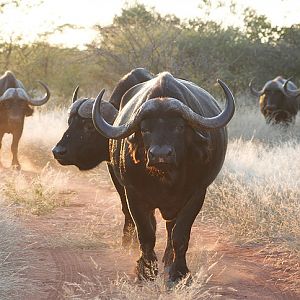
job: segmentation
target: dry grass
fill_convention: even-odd
[[[239,105],[237,112],[229,127],[229,145],[223,169],[217,179],[209,188],[202,213],[197,220],[211,221],[220,226],[226,234],[234,236],[241,242],[250,242],[261,243],[270,247],[266,254],[271,252],[273,261],[282,264],[283,258],[271,251],[281,245],[281,253],[285,251],[292,252],[299,258],[300,244],[300,222],[299,218],[300,208],[300,116],[298,116],[296,124],[287,128],[267,126],[257,107],[253,108]],[[210,299],[218,296],[218,288],[211,289],[209,282],[212,267],[218,259],[212,256],[203,259],[204,252],[200,250],[195,257],[189,257],[189,264],[194,275],[194,281],[192,286],[183,288],[180,284],[176,289],[169,291],[165,289],[163,276],[161,274],[156,281],[142,284],[135,283],[125,275],[121,274],[118,279],[104,286],[99,278],[85,278],[84,283],[78,287],[67,283],[65,289],[66,297],[73,299],[191,299]],[[33,165],[42,166],[52,158],[51,149],[61,137],[66,125],[67,113],[58,111],[42,114],[37,112],[33,117],[26,120],[24,135],[21,144],[21,165],[22,159],[30,161]],[[111,199],[103,199],[112,203],[110,207],[106,205],[107,211],[101,211],[101,216],[95,212],[79,229],[74,230],[83,235],[70,238],[69,243],[80,243],[80,239],[85,240],[90,246],[95,241],[103,239],[112,241],[119,240],[123,220],[119,204]],[[106,172],[100,168],[85,174],[89,179],[96,182],[100,185],[109,185]],[[37,184],[28,181],[25,185],[30,186],[29,199],[34,199],[33,195],[41,195],[48,189],[44,186],[41,193],[41,175],[37,180]],[[21,182],[16,184],[16,180],[23,181],[24,177],[21,173],[15,177],[14,187],[9,189],[14,195],[21,186]],[[108,231],[101,231],[101,226],[107,222],[113,225]],[[52,199],[51,192],[57,193],[58,186],[53,186],[47,199]],[[250,102],[242,97],[237,102],[241,104]],[[112,197],[117,198],[116,194],[112,192]],[[19,196],[27,194],[23,192]]]
[[[260,112],[258,107],[250,106],[246,106],[242,103],[248,103],[246,97],[242,97],[237,100],[237,108],[234,116],[229,124],[229,138],[232,139],[237,138],[241,138],[248,141],[250,140],[255,142],[260,141],[267,144],[276,146],[282,144],[280,143],[295,140],[300,141],[300,116],[299,112],[296,119],[296,123],[292,125],[287,127],[283,127],[279,125],[271,126],[266,123],[264,118]]]
[[[37,110],[34,112],[33,116],[25,118],[25,121],[23,134],[20,141],[19,148],[19,160],[23,170],[39,170],[45,166],[49,162],[53,165],[59,165],[54,162],[51,150],[60,139],[67,126],[67,109],[62,109],[57,111],[45,112],[43,113]],[[12,136],[6,134],[3,139],[3,146],[1,150],[1,160],[4,166],[9,167],[11,162],[12,155],[11,154],[10,148]]]
[[[108,284],[104,284],[102,278],[98,276],[91,278],[83,276],[83,280],[81,284],[65,283],[64,288],[64,297],[68,299],[120,299],[129,300],[133,299],[142,300],[150,300],[154,299],[167,300],[177,299],[178,300],[185,299],[189,300],[198,299],[215,299],[220,297],[220,293],[225,291],[233,289],[223,288],[210,284],[210,280],[216,266],[221,258],[215,253],[204,250],[194,252],[190,257],[190,263],[192,267],[193,279],[192,284],[187,284],[185,279],[172,288],[167,288],[165,275],[162,273],[153,281],[138,282],[134,280],[125,274],[116,274],[116,280],[110,280]],[[101,267],[95,263],[95,266],[101,274]]]
[[[255,241],[283,241],[287,243],[294,249],[300,250],[300,221],[298,217],[300,213],[299,201],[300,197],[300,169],[296,162],[299,158],[300,145],[292,142],[287,142],[275,147],[271,147],[260,143],[256,144],[252,141],[245,141],[238,139],[230,142],[224,167],[219,177],[209,189],[203,211],[204,216],[214,219],[220,226],[226,226],[226,231],[244,240]]]
[[[53,156],[51,150],[61,138],[63,133],[67,127],[67,109],[62,109],[60,110],[43,113],[36,111],[33,116],[26,119],[25,127],[21,141],[20,148],[21,158],[20,156],[20,161],[24,158],[28,163],[28,161],[35,166],[39,167],[39,169],[45,166],[49,162],[53,165],[57,166],[58,164],[53,160]]]
[[[29,265],[25,258],[27,251],[24,247],[20,245],[20,236],[23,242],[26,238],[27,233],[23,230],[16,220],[11,217],[11,213],[4,206],[3,201],[0,201],[1,210],[0,211],[0,299],[21,299],[24,288],[29,291],[33,289],[32,285],[22,276]]]
[[[2,189],[3,194],[6,200],[18,206],[20,211],[26,211],[36,215],[40,215],[48,213],[52,211],[57,207],[62,206],[66,206],[68,202],[65,196],[68,191],[66,188],[68,181],[68,174],[55,170],[47,165],[42,170],[40,174],[32,178],[31,176],[27,176],[22,172],[15,172],[14,176],[9,177],[5,179]]]
[[[266,125],[264,120],[259,111],[242,106],[238,110],[229,127],[229,134],[230,140],[224,166],[216,181],[210,186],[202,214],[208,218],[212,219],[221,226],[226,227],[226,231],[245,241],[285,242],[292,250],[300,251],[300,222],[299,218],[300,208],[300,161],[299,157],[300,149],[300,117],[298,116],[296,123],[289,127],[272,126]],[[241,103],[247,100],[239,99]]]
[[[207,288],[207,275],[205,274],[205,270],[201,270],[193,276],[193,284],[186,286],[184,282],[179,283],[174,289],[167,290],[163,276],[159,276],[154,282],[145,282],[138,284],[129,279],[126,275],[122,275],[108,285],[103,285],[101,280],[96,278],[92,280],[89,278],[85,278],[85,282],[81,285],[69,284],[66,283],[64,288],[65,294],[64,296],[68,299],[93,299],[97,300],[104,299],[120,299],[129,300],[133,299],[142,300],[150,300],[154,299],[165,300],[170,300],[175,299],[179,300],[184,299],[190,300],[197,299],[214,299],[219,298],[218,288]]]

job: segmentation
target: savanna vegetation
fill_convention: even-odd
[[[68,173],[53,172],[54,165],[50,150],[60,138],[66,126],[67,112],[65,107],[69,106],[72,93],[76,85],[80,84],[82,96],[95,96],[103,86],[110,92],[120,77],[135,67],[142,66],[154,73],[167,70],[179,77],[191,80],[203,87],[217,97],[221,95],[221,90],[215,83],[217,78],[224,80],[236,94],[237,111],[229,126],[229,146],[224,166],[217,179],[209,188],[204,206],[195,223],[215,224],[222,233],[241,245],[259,245],[266,249],[265,256],[269,258],[275,253],[272,263],[287,270],[282,282],[289,280],[289,289],[299,293],[300,279],[300,223],[299,218],[300,180],[299,148],[300,140],[300,127],[299,114],[294,125],[283,128],[279,126],[270,127],[259,113],[257,101],[248,94],[248,83],[253,77],[259,88],[267,80],[279,75],[286,77],[293,76],[295,83],[300,84],[300,23],[289,27],[280,27],[272,25],[266,16],[260,15],[250,9],[245,10],[243,16],[243,28],[225,27],[215,22],[196,19],[182,20],[172,15],[162,15],[156,11],[141,4],[124,7],[121,14],[114,17],[112,24],[108,26],[94,25],[98,37],[83,49],[63,47],[49,44],[47,39],[53,32],[45,33],[33,44],[24,44],[20,38],[15,37],[8,42],[0,39],[0,74],[10,68],[27,87],[36,87],[35,79],[40,79],[48,84],[53,95],[47,106],[48,112],[43,108],[26,121],[20,148],[22,160],[44,170],[32,181],[28,181],[21,175],[1,181],[2,195],[15,205],[25,207],[26,211],[39,215],[47,214],[60,206],[69,205],[60,201],[61,192],[66,193]],[[77,286],[70,282],[65,285],[66,298],[78,299],[76,293],[83,293],[87,298],[96,291],[98,299],[108,299],[112,297],[119,299],[210,299],[217,294],[217,287],[212,288],[208,284],[216,257],[203,258],[205,250],[198,251],[196,242],[191,248],[193,253],[189,258],[193,267],[194,283],[188,289],[183,285],[172,291],[165,291],[162,275],[155,281],[142,286],[133,284],[126,276],[120,276],[108,286],[102,286],[100,280],[94,284],[87,277],[84,284]],[[76,229],[76,241],[81,248],[85,247],[78,234],[84,232],[81,238],[93,245],[103,243],[103,236],[116,238],[116,234],[121,235],[123,218],[117,197],[109,200],[105,211],[96,211],[93,219],[83,226]],[[10,212],[5,210],[1,216],[1,238],[10,238],[5,247],[0,246],[0,281],[8,276],[11,280],[1,284],[0,295],[13,290],[12,283],[22,287],[24,282],[19,273],[26,264],[22,261],[10,262],[10,253],[18,255],[20,250],[17,241],[20,228],[8,217]],[[105,171],[97,169],[86,175],[96,183],[109,180]],[[110,224],[111,228],[102,235],[99,234],[99,219]],[[8,143],[4,143],[2,151],[9,154]],[[6,11],[0,0],[0,15]],[[202,1],[205,9],[209,9],[209,1]],[[195,238],[202,247],[200,237]]]
[[[50,32],[40,35],[37,41],[31,44],[24,44],[21,37],[15,36],[9,41],[0,40],[0,69],[1,73],[8,69],[12,70],[24,83],[28,87],[34,87],[34,81],[39,78],[48,83],[54,96],[51,101],[52,106],[61,103],[65,105],[76,85],[80,84],[83,90],[83,94],[94,95],[103,87],[111,90],[120,77],[135,67],[142,66],[154,73],[167,70],[177,76],[191,80],[213,92],[218,93],[220,89],[215,86],[216,79],[220,78],[229,84],[235,94],[247,91],[249,81],[254,78],[259,87],[267,80],[279,75],[286,77],[294,76],[294,80],[299,84],[300,76],[300,24],[296,24],[290,27],[279,27],[271,24],[266,16],[258,15],[253,9],[246,9],[243,14],[243,26],[238,28],[232,27],[223,28],[222,24],[211,21],[205,21],[199,18],[182,20],[173,15],[162,15],[153,9],[140,4],[124,7],[121,14],[115,16],[111,25],[103,26],[95,24],[94,28],[97,32],[97,37],[83,49],[69,48],[49,44],[48,37],[67,28],[77,27],[71,24],[66,24]],[[203,1],[203,9],[209,9],[210,1]]]

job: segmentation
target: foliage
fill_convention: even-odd
[[[198,19],[191,19],[183,21],[173,16],[163,16],[152,9],[148,9],[144,5],[138,4],[122,10],[122,14],[114,18],[112,25],[102,27],[97,25],[98,37],[89,47],[97,59],[106,76],[105,80],[110,84],[134,67],[143,66],[155,73],[165,70],[171,71],[174,75],[192,80],[213,92],[220,91],[214,84],[217,78],[221,78],[230,84],[234,92],[243,92],[248,89],[248,83],[254,76],[260,85],[271,78],[280,75],[287,77],[298,73],[300,69],[299,47],[298,38],[300,34],[300,29],[297,24],[291,28],[280,28],[272,25],[265,16],[258,15],[252,9],[246,9],[244,13],[244,30],[231,27],[225,28],[215,22]],[[211,5],[209,1],[204,1],[205,6]]]
[[[0,41],[0,72],[10,69],[31,89],[37,87],[35,81],[40,78],[49,85],[53,96],[52,105],[62,104],[68,107],[73,90],[78,83],[81,88],[80,95],[92,97],[96,95],[100,89],[105,88],[111,91],[120,78],[133,68],[144,67],[155,73],[167,70],[171,72],[176,76],[194,81],[214,94],[220,93],[220,89],[215,83],[218,77],[229,84],[234,93],[243,93],[248,90],[248,82],[254,77],[258,90],[266,81],[279,75],[286,77],[294,76],[294,80],[299,84],[300,70],[300,24],[296,24],[290,27],[283,27],[273,26],[266,16],[259,15],[253,10],[247,8],[244,12],[244,28],[225,27],[215,22],[197,18],[182,20],[173,15],[162,15],[153,9],[137,3],[132,6],[126,6],[122,9],[121,14],[114,17],[112,24],[106,26],[94,25],[98,36],[83,50],[72,48],[63,48],[49,44],[46,38],[54,32],[45,33],[37,42],[30,45],[23,44],[18,37],[12,37],[9,42]],[[202,1],[201,7],[206,11],[221,6],[221,2]],[[58,27],[57,31],[75,26],[70,24]],[[234,0],[231,5],[234,13]]]

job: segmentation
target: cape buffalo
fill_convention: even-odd
[[[0,150],[1,148],[1,142],[4,134],[9,133],[13,135],[11,149],[13,156],[12,161],[12,165],[18,169],[21,167],[18,160],[18,144],[23,131],[24,117],[33,115],[33,110],[30,106],[40,106],[46,103],[50,97],[50,92],[47,86],[42,81],[37,81],[45,88],[46,92],[44,97],[40,99],[31,99],[27,93],[21,81],[17,79],[12,72],[8,71],[0,78]]]
[[[157,207],[166,221],[167,237],[167,245],[163,259],[165,266],[169,273],[169,284],[176,282],[184,277],[191,278],[186,263],[186,255],[192,225],[203,204],[207,188],[219,173],[223,163],[227,146],[227,132],[225,126],[233,116],[235,107],[232,93],[222,81],[218,80],[226,96],[226,105],[222,113],[215,99],[206,91],[191,82],[181,79],[175,78],[167,71],[146,82],[138,85],[129,90],[123,97],[118,115],[113,125],[106,122],[100,108],[102,98],[104,90],[99,93],[93,106],[93,119],[95,126],[100,133],[110,139],[110,152],[112,168],[117,178],[124,188],[130,211],[137,229],[141,252],[141,256],[137,262],[136,270],[139,279],[154,279],[158,272],[157,259],[154,249],[155,241],[156,222],[154,212]]]
[[[92,107],[95,99],[83,98],[77,99],[78,87],[74,90],[71,108],[70,107],[68,122],[69,126],[62,138],[52,150],[55,159],[62,165],[75,165],[81,170],[88,170],[93,168],[103,161],[109,161],[108,139],[99,133],[94,127],[92,119]],[[101,107],[102,111],[105,116],[107,121],[111,123],[113,122],[118,111],[123,94],[132,87],[137,84],[148,80],[153,77],[145,68],[136,68],[124,76],[118,83],[114,89],[110,98],[109,102],[103,102]],[[127,207],[124,190],[116,179],[108,163],[108,167],[113,182],[120,196],[122,205],[122,210],[125,216],[125,221],[123,231],[123,246],[127,248],[131,245],[134,232],[134,224]]]
[[[288,81],[282,77],[280,75],[274,79],[268,81],[260,91],[255,90],[252,85],[252,80],[249,85],[251,93],[255,96],[259,97],[260,111],[264,116],[267,123],[278,124],[285,124],[294,123],[296,115],[298,111],[298,103],[296,99],[297,95],[295,91],[297,89],[296,85],[292,82],[288,80]]]

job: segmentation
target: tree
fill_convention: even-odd
[[[98,58],[98,63],[102,68],[106,78],[102,78],[109,84],[115,82],[123,75],[132,69],[138,66],[143,66],[155,73],[165,70],[175,70],[179,68],[178,65],[179,61],[175,59],[177,48],[177,43],[182,31],[180,20],[174,16],[170,15],[163,17],[152,9],[148,9],[141,3],[127,9],[123,9],[120,16],[115,16],[112,25],[102,27],[97,24],[98,38],[88,47]]]
[[[244,23],[246,35],[252,42],[258,42],[271,43],[275,44],[280,37],[282,33],[282,29],[277,26],[272,26],[265,15],[257,15],[256,11],[248,7],[244,12]]]

